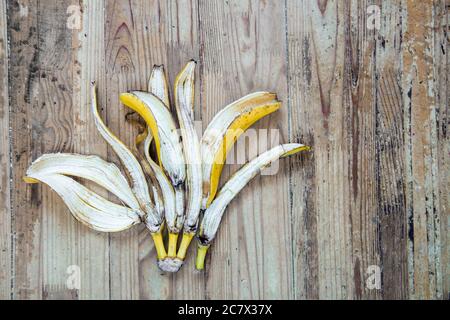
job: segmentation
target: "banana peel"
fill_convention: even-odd
[[[136,112],[145,122],[145,126],[136,138],[134,146],[130,149],[112,133],[103,121],[98,112],[95,83],[92,87],[92,98],[91,109],[96,127],[103,139],[110,145],[121,161],[123,172],[114,164],[95,156],[56,153],[42,155],[31,164],[23,180],[27,183],[44,183],[54,190],[62,199],[74,217],[89,228],[104,232],[119,232],[140,223],[144,223],[153,238],[159,269],[168,272],[177,272],[183,264],[191,242],[197,235],[197,248],[196,267],[199,271],[205,268],[205,257],[218,231],[220,223],[228,205],[244,186],[262,170],[276,160],[310,148],[304,145],[295,143],[280,145],[263,153],[243,166],[219,189],[219,182],[227,154],[242,133],[256,122],[278,110],[282,105],[274,93],[264,91],[252,93],[226,106],[215,116],[206,129],[202,137],[198,137],[194,127],[195,91],[195,61],[189,61],[177,76],[174,85],[174,108],[171,109],[168,83],[163,66],[154,66],[148,84],[148,92],[136,91],[121,94],[119,98],[124,105]],[[79,178],[92,181],[115,195],[121,204],[108,200],[90,190],[73,178]],[[156,159],[151,158],[150,148],[154,143],[156,151]],[[164,241],[165,227],[168,234],[167,251]],[[176,121],[170,110],[175,110]]]

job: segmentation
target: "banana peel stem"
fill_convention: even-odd
[[[167,255],[164,245],[162,234],[161,232],[151,233],[155,246],[155,248],[157,252],[157,256],[158,260],[166,259]]]
[[[169,239],[168,250],[167,256],[172,258],[176,257],[176,252],[178,236],[178,233],[171,233],[170,231],[169,235]]]
[[[177,258],[181,260],[184,260],[187,252],[187,250],[195,234],[193,233],[183,233],[183,235],[181,243],[177,254]]]
[[[198,270],[202,270],[204,269],[205,261],[206,254],[208,249],[209,249],[209,245],[203,245],[199,243],[198,246],[197,250],[196,263],[196,269]]]

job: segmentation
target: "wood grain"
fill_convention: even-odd
[[[291,182],[290,191],[292,198],[290,210],[293,223],[295,286],[296,298],[350,298],[354,289],[352,279],[351,214],[352,199],[357,193],[358,183],[352,184],[349,176],[352,162],[350,141],[352,134],[351,111],[358,112],[357,106],[353,107],[349,98],[348,74],[351,60],[360,56],[352,57],[350,31],[350,6],[337,1],[314,2],[308,1],[288,1],[287,10],[290,115],[291,119],[290,139],[312,145],[315,151],[302,161],[296,158],[291,161]],[[360,46],[365,44],[358,38],[354,46]],[[368,49],[364,47],[359,51],[363,52]],[[368,201],[367,206],[373,205]],[[365,107],[370,109],[370,104]]]
[[[445,183],[446,179],[440,180],[439,176],[449,174],[441,170],[437,156],[438,129],[436,115],[436,97],[439,93],[435,87],[435,79],[440,77],[435,72],[433,41],[435,32],[439,35],[441,31],[434,28],[435,24],[440,25],[444,16],[435,14],[435,9],[430,2],[419,3],[408,2],[406,8],[407,14],[407,24],[404,35],[403,68],[403,93],[405,113],[405,122],[408,129],[407,136],[406,177],[408,184],[407,196],[408,214],[408,250],[409,291],[412,298],[418,299],[443,298],[442,285],[446,272],[442,273],[441,257],[442,253],[441,221],[445,221],[448,214],[447,210],[440,212],[437,207],[440,200],[439,183],[441,181]],[[429,23],[424,25],[423,18]]]
[[[71,93],[73,89],[73,85],[69,78],[72,66],[71,55],[71,34],[66,26],[66,5],[62,3],[45,4],[41,2],[36,4],[36,11],[38,19],[36,63],[37,69],[34,92],[36,96],[31,102],[33,110],[40,110],[38,114],[32,113],[29,120],[32,128],[32,133],[41,144],[32,160],[44,153],[59,151],[70,153],[73,149],[73,134],[74,126],[71,118],[73,110]],[[65,281],[67,277],[66,270],[72,264],[70,250],[75,244],[76,239],[74,231],[80,227],[73,219],[68,210],[57,194],[45,185],[38,185],[37,187],[42,199],[37,207],[40,213],[40,233],[42,237],[39,248],[35,248],[40,257],[40,265],[42,269],[41,287],[37,288],[42,299],[55,299],[76,298],[78,294],[77,290],[67,288]],[[53,14],[40,14],[48,10]]]
[[[12,279],[11,258],[11,212],[10,207],[11,203],[10,196],[10,175],[9,116],[8,71],[8,54],[7,31],[7,5],[5,0],[0,1],[0,28],[1,32],[0,37],[0,132],[0,165],[2,169],[0,173],[0,192],[1,196],[0,205],[0,300],[10,299],[11,295],[11,283]]]
[[[259,0],[202,0],[58,1],[0,0],[0,161],[3,169],[0,175],[0,299],[444,299],[449,297],[449,254],[448,239],[450,166],[448,71],[448,0],[407,1]],[[257,177],[229,206],[208,257],[205,273],[194,272],[194,244],[189,252],[185,266],[175,276],[157,270],[153,245],[147,230],[141,226],[114,235],[94,232],[75,221],[58,196],[45,185],[27,185],[21,180],[30,162],[45,152],[73,152],[96,155],[121,165],[116,156],[96,131],[90,111],[90,82],[97,82],[101,115],[113,132],[129,146],[133,143],[137,128],[124,120],[128,111],[118,100],[119,93],[132,89],[145,90],[153,64],[164,64],[171,84],[184,64],[191,59],[197,60],[195,120],[201,120],[203,128],[223,106],[255,90],[275,91],[284,104],[278,112],[259,122],[254,129],[278,129],[280,142],[301,142],[312,146],[314,151],[280,161],[277,175]],[[74,288],[67,285],[72,266],[79,267],[82,287]],[[371,287],[371,267],[380,271],[380,287]],[[225,166],[222,182],[242,165],[234,163]],[[68,21],[77,9],[80,14],[80,25],[69,27]],[[90,182],[86,185],[114,201],[114,196]],[[258,149],[241,138],[238,145],[248,148],[246,157]],[[377,9],[380,14],[379,26],[373,23]]]

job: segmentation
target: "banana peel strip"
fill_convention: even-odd
[[[62,199],[67,206],[74,217],[85,225],[95,230],[105,232],[117,232],[127,229],[136,224],[140,223],[141,219],[138,211],[114,203],[104,198],[93,192],[71,178],[60,174],[47,174],[43,175],[31,173],[28,176],[46,184],[54,190]]]
[[[176,220],[177,216],[175,208],[175,193],[170,181],[164,173],[160,166],[154,162],[149,153],[150,146],[152,139],[150,133],[144,141],[144,152],[145,158],[149,166],[153,172],[160,186],[163,199],[165,216],[166,223],[170,231],[174,232],[175,230]]]
[[[134,210],[141,211],[140,206],[128,183],[126,178],[122,174],[117,166],[104,160],[97,156],[89,156],[76,154],[58,153],[53,154],[47,154],[43,155],[34,161],[27,171],[27,176],[30,177],[34,175],[46,175],[59,174],[73,176],[86,179],[96,183],[115,195],[128,206]]]
[[[159,267],[163,270],[170,272],[176,272],[182,266],[179,262],[175,260],[177,249],[177,245],[178,235],[183,226],[184,218],[184,183],[175,186],[175,190],[172,186],[162,170],[156,164],[151,158],[149,153],[152,137],[149,132],[144,144],[144,151],[148,162],[155,172],[162,191],[166,207],[165,216],[169,232],[168,255],[167,259],[159,263]],[[170,110],[170,102],[168,86],[163,66],[154,66],[149,80],[148,91],[153,94],[162,101],[167,109]],[[184,167],[184,155],[182,159]]]
[[[194,115],[193,111],[194,105],[194,74],[196,62],[190,61],[179,74],[176,79],[174,88],[175,94],[175,100],[176,110],[180,126],[186,165],[186,186],[187,192],[186,207],[184,227],[184,233],[195,233],[197,226],[201,206],[202,190],[201,186],[202,182],[200,142],[194,127]]]
[[[203,189],[202,210],[206,209],[211,203],[215,196],[218,188],[221,174],[226,158],[228,152],[236,141],[249,127],[262,118],[278,110],[281,105],[274,93],[266,92],[255,92],[244,97],[230,104],[217,113],[204,132],[201,143],[202,153]]]
[[[162,169],[156,167],[156,164],[150,156],[149,152],[151,143],[154,140],[149,126],[147,135],[144,144],[144,151],[146,159],[154,171],[163,193],[164,201],[166,207],[165,215],[166,221],[169,231],[170,247],[173,247],[173,238],[182,230],[184,219],[184,190],[185,170],[184,157],[182,151],[181,137],[178,135],[176,139],[178,146],[174,149],[174,153],[170,155],[174,158],[181,158],[181,165],[184,171],[183,182],[178,184],[176,182],[171,186],[167,178]],[[168,85],[163,66],[154,66],[149,80],[148,91],[160,100],[170,112]],[[170,126],[169,130],[176,130],[175,125],[175,121],[165,121],[170,122]],[[173,251],[169,248],[170,254]],[[177,155],[175,152],[181,152]]]

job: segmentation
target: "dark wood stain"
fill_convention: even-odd
[[[322,15],[324,15],[327,7],[327,4],[328,0],[317,0],[317,4]]]

